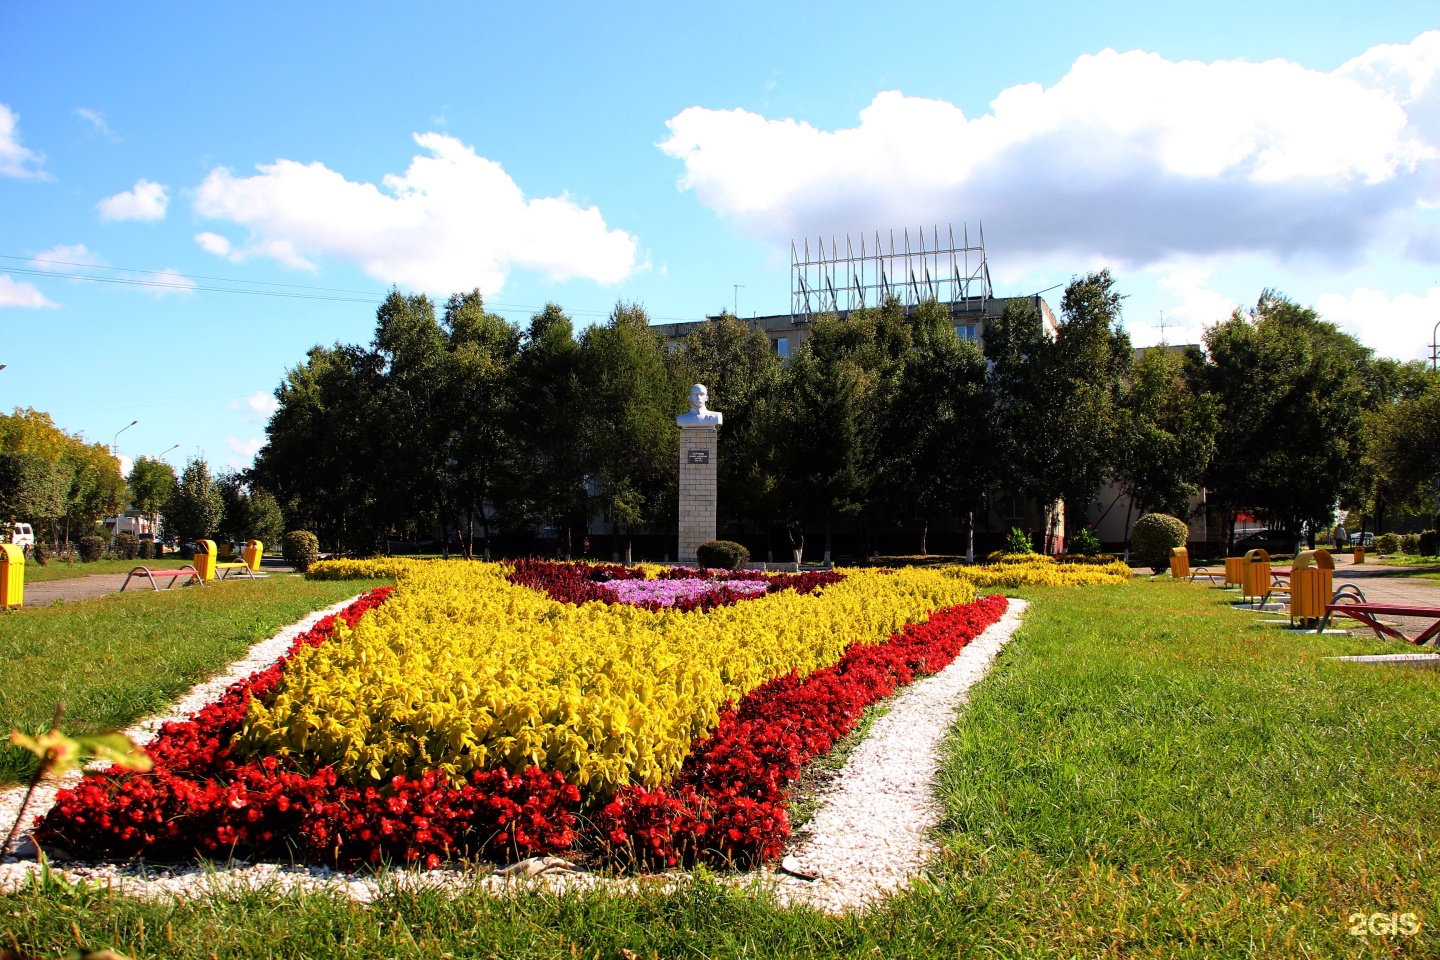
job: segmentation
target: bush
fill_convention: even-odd
[[[1087,556],[1098,555],[1101,551],[1101,544],[1092,530],[1087,527],[1080,530],[1071,537],[1067,545],[1069,554]]]
[[[1013,527],[1007,536],[1002,553],[1010,555],[1021,554],[1034,554],[1034,550],[1029,535],[1017,527]]]
[[[119,559],[132,560],[136,558],[139,553],[141,542],[134,533],[123,532],[116,536],[113,549],[115,557]]]
[[[37,565],[44,566],[50,558],[50,552],[48,547],[43,540],[37,538],[32,549],[33,557]]]
[[[285,534],[282,541],[282,554],[285,561],[303,573],[319,560],[319,546],[317,537],[310,531],[291,531]]]
[[[730,541],[716,540],[701,544],[697,549],[697,558],[700,565],[706,568],[733,570],[739,570],[749,563],[750,557],[747,549],[743,545]]]
[[[105,538],[95,535],[88,535],[80,538],[77,542],[80,558],[84,562],[94,562],[100,560],[104,554],[106,543]]]
[[[1417,553],[1422,556],[1435,556],[1440,553],[1440,531],[1428,530],[1418,534]]]
[[[1409,555],[1415,555],[1419,553],[1419,534],[1415,533],[1401,535],[1399,544],[1400,552]]]
[[[1185,546],[1188,538],[1188,527],[1182,520],[1168,515],[1152,513],[1142,516],[1135,524],[1131,532],[1131,558],[1141,564],[1149,566],[1157,573],[1168,568],[1171,549]]]
[[[1373,545],[1374,553],[1384,555],[1400,553],[1400,537],[1392,533],[1388,533],[1375,537]]]

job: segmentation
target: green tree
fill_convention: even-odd
[[[592,400],[584,395],[580,379],[580,347],[574,337],[572,320],[553,302],[531,318],[513,367],[511,391],[513,413],[508,434],[515,447],[497,478],[497,503],[502,523],[517,531],[547,524],[559,532],[567,558],[573,554],[572,531],[577,524],[588,524],[584,409]]]
[[[1008,303],[1004,314],[985,331],[985,354],[990,363],[1003,440],[1004,466],[1002,484],[1029,497],[1047,511],[1047,551],[1052,547],[1061,501],[1067,505],[1067,520],[1073,528],[1084,524],[1086,509],[1113,471],[1120,437],[1120,394],[1131,360],[1130,340],[1120,327],[1121,296],[1108,269],[1072,280],[1062,300],[1062,315],[1054,332],[1047,330],[1035,305],[1018,299]]]
[[[1365,461],[1373,477],[1370,502],[1375,505],[1377,518],[1383,518],[1383,508],[1387,505],[1429,514],[1440,511],[1440,376],[1421,369],[1391,400],[1379,405],[1367,419],[1367,447]]]
[[[165,528],[175,534],[182,542],[209,538],[218,531],[224,512],[224,502],[219,485],[211,476],[206,460],[197,456],[188,462],[172,495],[164,507],[162,515]]]
[[[129,501],[132,507],[145,515],[154,530],[161,512],[178,483],[173,467],[163,460],[142,457],[134,462],[127,483]]]
[[[884,432],[889,453],[883,466],[884,487],[901,495],[910,513],[921,520],[920,553],[928,551],[927,535],[930,522],[946,514],[964,519],[969,539],[966,555],[973,560],[973,515],[983,504],[996,476],[993,396],[988,386],[985,360],[976,344],[958,339],[946,306],[922,303],[913,323],[913,347],[897,394],[890,406]]]
[[[495,516],[494,507],[507,471],[513,470],[513,459],[518,455],[512,420],[515,412],[515,367],[520,351],[520,335],[515,326],[486,310],[478,289],[469,293],[453,295],[447,302],[443,322],[449,354],[445,378],[444,402],[453,428],[452,459],[446,466],[453,471],[456,495],[466,517],[465,556],[473,557],[474,521],[480,519],[487,554]]]
[[[1353,488],[1364,450],[1363,426],[1368,400],[1367,381],[1372,352],[1308,308],[1297,304],[1277,292],[1266,289],[1251,312],[1235,311],[1230,319],[1206,331],[1207,360],[1202,381],[1222,407],[1215,452],[1204,479],[1212,502],[1224,511],[1228,543],[1233,543],[1234,518],[1242,510],[1253,510],[1271,526],[1297,537],[1307,524],[1311,532],[1328,527],[1341,495]]]
[[[640,305],[620,302],[606,324],[588,328],[580,340],[579,371],[584,393],[586,459],[598,487],[599,503],[624,540],[626,563],[631,560],[631,537],[636,526],[648,523],[668,523],[675,503],[679,432],[673,418],[684,409],[683,392],[666,362],[657,335]]]
[[[1142,514],[1160,512],[1183,518],[1188,512],[1190,499],[1195,496],[1213,454],[1219,422],[1219,405],[1214,396],[1194,388],[1204,361],[1198,350],[1183,355],[1162,347],[1143,350],[1133,364],[1121,405],[1123,424],[1120,433],[1116,479],[1129,498],[1130,508]],[[1127,508],[1126,529],[1128,539],[1130,512]]]

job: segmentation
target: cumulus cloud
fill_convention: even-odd
[[[252,463],[255,456],[263,445],[264,441],[258,438],[244,439],[229,437],[227,443],[230,449],[236,455],[229,458],[228,464],[230,468],[238,470],[246,468]]]
[[[57,305],[50,301],[31,283],[15,280],[8,275],[0,274],[0,308],[13,307],[39,308],[44,307],[54,307]]]
[[[131,190],[102,199],[97,205],[102,221],[125,221],[129,220],[152,221],[163,219],[166,215],[169,199],[167,186],[141,178]]]
[[[1404,360],[1428,358],[1430,339],[1436,322],[1440,320],[1440,286],[1431,286],[1422,297],[1407,293],[1392,297],[1382,291],[1358,287],[1350,296],[1339,294],[1325,294],[1318,299],[1315,306],[1323,318],[1335,323],[1381,355]]]
[[[102,111],[83,107],[74,110],[75,114],[89,124],[95,132],[112,142],[118,142],[120,138],[110,129]]]
[[[258,176],[238,177],[223,167],[213,170],[196,190],[195,209],[202,216],[234,223],[251,231],[248,241],[238,246],[212,232],[195,237],[203,248],[228,258],[267,257],[293,267],[310,267],[312,257],[337,257],[352,261],[381,281],[441,293],[478,286],[488,294],[498,293],[512,268],[534,269],[556,280],[579,278],[605,283],[617,283],[636,270],[637,243],[633,235],[608,227],[596,206],[582,206],[567,196],[527,199],[503,168],[454,138],[437,133],[414,135],[426,155],[415,155],[404,175],[387,175],[381,185],[351,181],[319,162],[306,164],[284,159],[258,167]]]
[[[271,392],[260,390],[240,400],[231,401],[230,410],[243,412],[243,420],[247,423],[257,423],[269,421],[270,416],[279,408],[279,403]]]
[[[883,91],[860,113],[858,126],[830,131],[793,119],[772,119],[747,111],[690,107],[672,118],[661,150],[685,164],[679,185],[745,232],[782,246],[801,235],[983,219],[991,249],[1031,263],[1096,259],[1134,266],[1233,253],[1343,257],[1379,243],[1440,261],[1440,232],[1416,211],[1440,203],[1440,30],[1405,44],[1373,48],[1331,73],[1284,61],[1172,62],[1154,53],[1105,51],[1080,57],[1055,85],[1025,84],[1002,90],[984,116],[969,118],[952,103]]]
[[[4,104],[0,104],[0,176],[19,178],[42,178],[46,176],[40,167],[44,159],[44,155],[21,146],[18,129],[19,116]]]

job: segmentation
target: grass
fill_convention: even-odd
[[[136,565],[144,565],[154,569],[175,569],[189,562],[176,556],[157,560],[129,560],[103,559],[88,563],[77,561],[72,564],[52,559],[43,566],[30,560],[25,563],[25,579],[27,583],[43,582],[75,578],[98,574],[128,574]]]
[[[1377,563],[1385,565],[1392,565],[1402,568],[1403,572],[1397,571],[1397,575],[1417,577],[1427,579],[1440,579],[1440,557],[1411,555],[1388,555]]]
[[[195,683],[242,655],[250,645],[310,613],[373,586],[370,582],[311,582],[295,576],[273,576],[262,581],[225,583],[205,587],[117,594],[55,606],[19,609],[0,615],[0,733],[15,727],[33,733],[49,728],[57,701],[65,704],[64,729],[73,732],[120,729],[166,706]],[[34,757],[7,745],[0,748],[0,786],[32,775]]]
[[[0,896],[0,927],[35,955],[56,956],[76,946],[113,947],[132,957],[746,957],[1323,957],[1440,955],[1440,870],[1440,764],[1434,710],[1440,674],[1328,663],[1327,655],[1400,649],[1372,639],[1303,636],[1262,627],[1216,590],[1161,580],[1110,588],[1028,591],[1035,605],[991,677],[980,685],[948,741],[942,777],[942,852],[932,880],[860,917],[831,918],[775,905],[702,876],[673,893],[490,896],[475,890],[452,896],[394,889],[366,907],[321,894],[242,893],[181,902],[146,902],[53,884]],[[1347,934],[1350,913],[1415,912],[1424,927],[1415,937]]]

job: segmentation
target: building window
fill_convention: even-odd
[[[956,334],[959,339],[963,341],[974,341],[979,339],[978,326],[974,324],[960,324],[955,327]]]
[[[1025,519],[1023,498],[1011,493],[1002,493],[995,499],[995,510],[1002,520],[1012,521]]]
[[[784,359],[788,358],[789,348],[789,338],[784,336],[774,338],[774,347],[775,351],[780,358]]]

